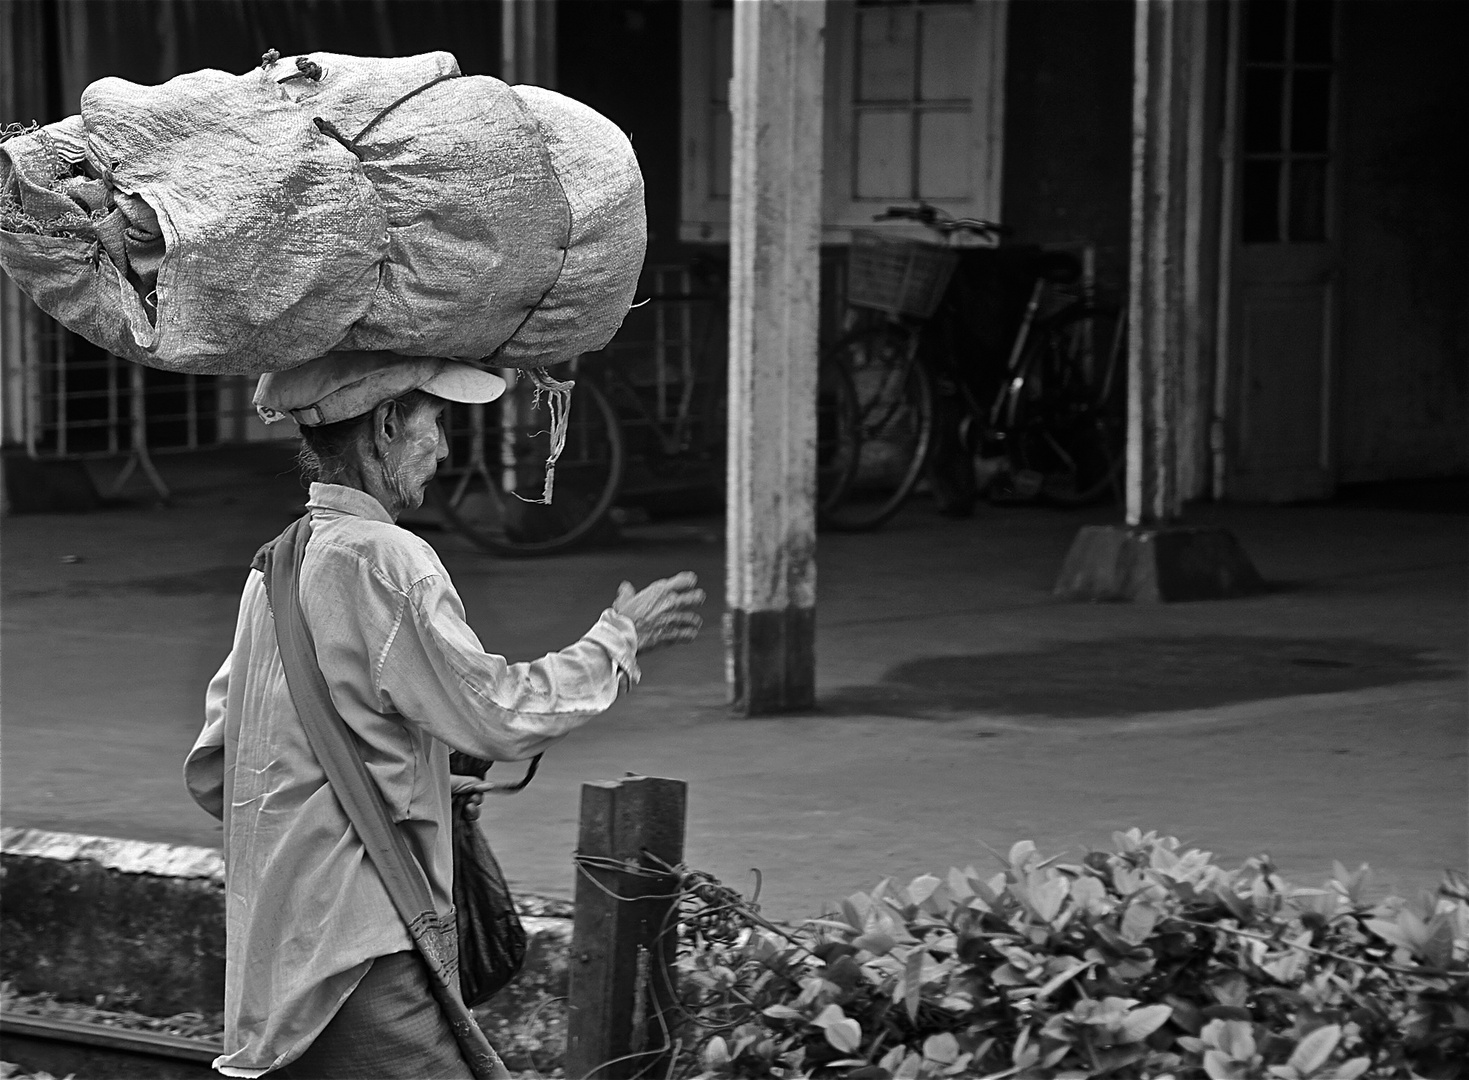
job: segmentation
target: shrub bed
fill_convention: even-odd
[[[943,1077],[1130,1078],[1327,1080],[1331,1078],[1469,1078],[1469,895],[1463,875],[1451,872],[1438,892],[1412,900],[1369,901],[1370,872],[1341,867],[1322,889],[1292,888],[1263,857],[1226,871],[1205,851],[1181,850],[1177,839],[1134,830],[1114,835],[1114,850],[1092,852],[1075,864],[1041,856],[1030,842],[1016,843],[994,875],[969,867],[853,895],[830,914],[789,929],[762,922],[741,931],[727,916],[687,921],[678,963],[685,1015],[678,1074],[705,1078],[842,1077],[848,1080],[915,1080]]]

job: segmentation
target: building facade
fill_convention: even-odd
[[[1328,497],[1340,484],[1469,473],[1469,233],[1457,173],[1469,108],[1452,47],[1464,37],[1461,7],[1436,0],[1210,0],[1189,60],[1197,82],[1187,125],[1190,257],[1183,292],[1191,313],[1177,469],[1184,497],[1284,501]],[[824,183],[825,309],[839,311],[843,245],[887,205],[925,200],[958,214],[1002,220],[1027,242],[1089,248],[1100,293],[1120,301],[1127,291],[1135,115],[1135,5],[1128,0],[827,0]],[[468,73],[501,74],[507,61],[503,4],[470,0],[323,0],[306,6],[247,0],[228,5],[180,0],[11,0],[3,9],[9,53],[0,64],[0,113],[5,121],[53,120],[74,110],[82,87],[105,74],[151,83],[201,66],[243,71],[265,50],[399,54],[448,48]],[[504,0],[519,9],[539,57],[535,77],[605,112],[629,132],[647,177],[651,265],[724,256],[728,235],[730,0]],[[6,281],[0,299],[4,443],[40,455],[123,452],[130,444],[131,371],[43,317]],[[145,372],[149,441],[184,447],[265,436],[249,413],[246,382]]]

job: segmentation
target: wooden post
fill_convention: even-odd
[[[1125,527],[1089,526],[1082,528],[1062,567],[1055,591],[1066,598],[1159,601],[1218,598],[1258,592],[1264,584],[1230,531],[1220,528],[1187,528],[1177,525],[1184,506],[1180,478],[1180,435],[1187,428],[1185,409],[1202,407],[1202,394],[1189,403],[1184,394],[1186,365],[1200,354],[1202,330],[1198,269],[1202,179],[1205,74],[1209,5],[1168,0],[1135,0],[1135,14],[1129,326],[1128,442]]]
[[[735,710],[749,716],[807,708],[814,704],[815,570],[815,466],[825,0],[740,0],[735,4],[733,34],[729,403],[728,407],[726,637],[727,677]]]
[[[672,866],[682,861],[686,810],[686,784],[679,780],[651,777],[629,777],[621,780],[583,784],[569,987],[568,1039],[565,1075],[586,1080],[618,1080],[665,1075],[671,1050],[670,1017],[676,947],[672,878],[624,872],[597,864],[610,860],[652,869],[656,865],[645,852]]]

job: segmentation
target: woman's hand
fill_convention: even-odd
[[[706,594],[697,587],[697,577],[693,572],[685,571],[671,577],[658,580],[641,590],[635,590],[630,582],[624,581],[612,606],[613,610],[631,619],[637,631],[637,649],[641,653],[667,645],[695,640],[703,621],[694,609],[703,604]]]
[[[477,779],[475,777],[451,773],[451,796],[468,794],[462,812],[465,819],[471,822],[476,821],[480,815],[484,795],[487,790],[492,790],[495,785],[491,782]]]

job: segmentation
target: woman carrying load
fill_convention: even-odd
[[[231,653],[207,688],[205,727],[187,758],[184,777],[195,800],[224,823],[227,939],[224,1052],[214,1065],[224,1076],[466,1078],[484,1073],[461,1050],[432,984],[434,974],[340,800],[312,741],[297,674],[284,664],[276,620],[296,598],[272,592],[268,576],[294,571],[305,635],[333,706],[427,886],[440,926],[453,926],[450,750],[499,761],[530,758],[603,711],[638,677],[637,653],[696,637],[703,594],[689,572],[635,590],[625,581],[612,604],[577,643],[533,662],[512,664],[481,647],[446,571],[429,544],[394,523],[403,510],[417,507],[447,448],[441,419],[447,402],[489,403],[505,389],[502,379],[465,363],[394,354],[342,352],[262,377],[254,400],[265,417],[290,416],[300,425],[303,468],[312,480],[307,517],[280,538],[308,536],[292,567],[280,562],[281,547],[262,549],[244,587]]]

